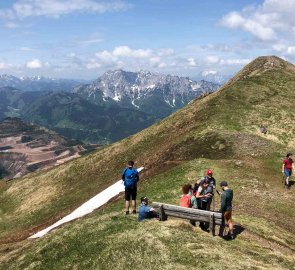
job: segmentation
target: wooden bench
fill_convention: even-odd
[[[168,216],[199,222],[208,222],[209,224],[209,230],[212,231],[213,237],[215,234],[215,226],[219,224],[220,228],[219,235],[223,235],[224,230],[225,226],[224,219],[221,213],[219,212],[209,211],[189,208],[167,204],[157,202],[153,202],[152,207],[159,213],[159,217],[160,221],[164,221],[167,220]]]

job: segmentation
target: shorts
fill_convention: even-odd
[[[288,170],[286,169],[285,168],[284,173],[286,177],[290,177],[292,174],[292,170]]]
[[[232,211],[231,210],[229,211],[225,211],[224,213],[224,217],[227,223],[230,222],[232,222]]]
[[[135,186],[136,187],[125,188],[125,199],[126,201],[130,201],[130,198],[132,198],[132,200],[136,200],[137,192],[137,187]]]

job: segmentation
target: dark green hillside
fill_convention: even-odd
[[[110,269],[115,267],[119,269],[290,269],[294,266],[295,240],[293,230],[295,225],[294,196],[294,185],[289,192],[282,187],[280,167],[282,158],[286,152],[294,150],[293,105],[295,101],[295,66],[276,57],[260,57],[248,65],[220,90],[195,101],[171,116],[143,131],[82,158],[42,173],[29,175],[8,185],[2,186],[0,198],[2,210],[0,228],[0,236],[3,246],[0,252],[4,265],[11,269]],[[152,222],[137,224],[135,218],[124,216],[121,198],[89,216],[58,229],[42,239],[34,241],[20,241],[36,231],[54,222],[119,178],[120,170],[128,159],[135,159],[137,166],[144,165],[146,169],[141,178],[140,195],[148,195],[153,201],[163,201],[177,204],[183,183],[192,182],[203,174],[205,169],[212,168],[218,181],[227,180],[234,191],[234,218],[245,230],[233,241],[227,241],[193,228],[186,222],[171,219],[165,223]],[[261,132],[260,127],[268,129],[266,134]]]
[[[76,94],[61,92],[57,92],[44,94],[37,99],[28,107],[22,113],[26,119],[50,128],[65,136],[76,139],[80,139],[89,142],[107,143],[110,141],[116,141],[129,135],[135,133],[156,121],[153,117],[136,110],[127,109],[108,103],[110,105],[96,105],[87,101]]]
[[[20,116],[21,114],[21,110],[30,105],[32,101],[42,94],[39,92],[30,92],[32,91],[24,92],[22,91],[12,87],[1,87],[0,90],[0,120],[10,116],[13,117]]]

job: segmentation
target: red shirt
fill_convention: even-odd
[[[292,164],[294,163],[293,159],[284,159],[283,162],[284,166],[285,164],[285,169],[290,170],[292,170]]]

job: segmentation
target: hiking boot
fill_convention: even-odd
[[[132,214],[136,214],[136,210],[134,210],[133,209]]]
[[[129,215],[129,211],[124,212],[127,214],[125,215]]]

